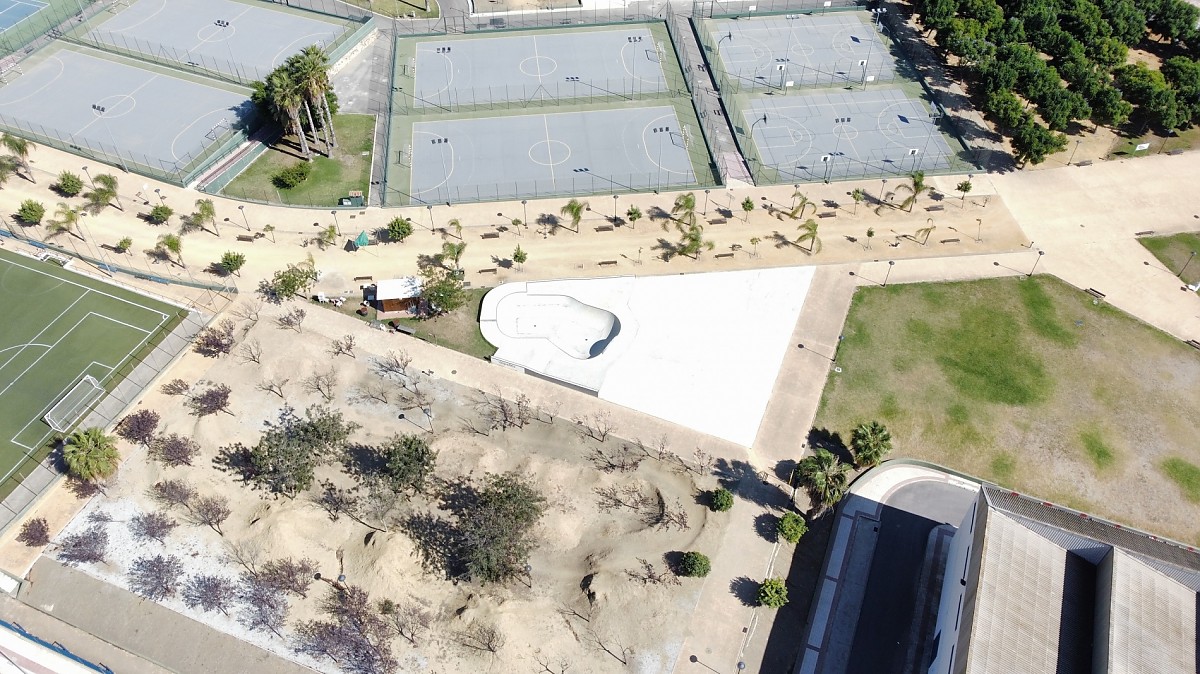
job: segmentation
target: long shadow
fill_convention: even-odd
[[[777,611],[767,640],[760,672],[792,672],[806,636],[804,632],[811,606],[822,577],[824,559],[835,519],[831,510],[827,510],[825,514],[810,521],[809,529],[796,546],[785,579],[788,587],[789,603]]]
[[[841,461],[845,463],[853,463],[853,456],[838,432],[822,428],[818,429],[814,427],[809,432],[807,439],[808,446],[815,449],[824,449],[832,453]]]
[[[713,472],[722,486],[734,493],[736,497],[762,507],[777,509],[788,507],[791,496],[778,486],[768,481],[765,473],[761,475],[750,464],[743,461],[720,458],[715,461]]]
[[[730,592],[744,605],[750,607],[757,606],[757,593],[760,582],[745,576],[742,576],[734,579],[730,582]],[[773,671],[771,670],[763,669],[762,671]]]
[[[772,543],[776,542],[778,538],[777,524],[780,517],[770,513],[762,513],[755,517],[754,526],[756,533],[765,540]]]

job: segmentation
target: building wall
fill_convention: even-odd
[[[957,653],[960,632],[966,627],[963,612],[968,590],[975,587],[968,566],[975,547],[975,530],[982,527],[982,518],[986,517],[987,505],[982,490],[977,496],[974,506],[964,517],[956,532],[949,548],[934,634],[937,641],[936,654],[927,674],[949,674],[952,664],[960,661],[965,662],[965,653]]]

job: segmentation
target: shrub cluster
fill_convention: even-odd
[[[312,171],[312,167],[310,163],[301,161],[294,164],[279,171],[272,176],[272,181],[277,188],[284,189],[288,189],[295,188],[308,179]]]

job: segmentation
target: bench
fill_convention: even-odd
[[[604,260],[598,262],[598,266],[602,267],[611,266],[616,266],[619,262],[616,260]]]
[[[720,253],[715,255],[713,259],[725,259],[734,257],[734,253],[729,252],[727,253]]]
[[[1091,166],[1093,162],[1091,161],[1093,160],[1086,160],[1084,161],[1076,162],[1076,166],[1082,167],[1087,166]]]
[[[388,324],[396,331],[411,336],[415,334],[415,328],[392,321]]]
[[[1196,349],[1200,350],[1200,342],[1194,339],[1190,339],[1185,341],[1185,345],[1186,344]]]
[[[1145,231],[1136,232],[1135,235],[1137,237],[1150,236],[1154,234],[1156,230],[1143,230]]]
[[[479,274],[497,274],[497,268],[492,268],[485,268],[478,271]]]
[[[369,275],[363,276],[357,276],[352,279],[356,282],[373,281],[373,276]]]
[[[947,239],[943,239],[939,242],[943,244],[959,243],[961,239],[955,238],[949,238]]]
[[[1098,300],[1103,300],[1106,296],[1105,294],[1093,288],[1088,288],[1084,292]]]
[[[837,212],[826,212],[824,213],[820,213],[816,216],[819,218],[826,218],[837,217]]]
[[[241,242],[254,242],[257,237],[252,235],[239,235],[235,238]]]
[[[1169,151],[1166,153],[1170,156],[1176,156],[1180,155],[1184,153],[1184,149],[1176,149]]]
[[[486,232],[481,235],[481,239],[496,239],[500,238],[500,232]]]
[[[611,225],[603,225],[595,227],[595,232],[609,232],[614,231],[614,227]]]
[[[925,208],[926,212],[944,211],[944,205],[932,205]]]
[[[727,219],[723,218],[715,218],[708,221],[712,225],[721,225],[727,223]]]

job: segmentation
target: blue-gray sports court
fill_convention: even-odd
[[[838,14],[774,16],[770,17],[712,20],[706,22],[709,58],[717,64],[735,91],[754,90],[782,90],[792,87],[884,81],[894,80],[896,62],[868,15],[861,13],[836,13]],[[712,49],[719,51],[719,58],[713,58]]]
[[[252,108],[246,93],[230,86],[228,90],[175,76],[165,69],[148,70],[83,47],[51,47],[23,64],[23,73],[0,88],[0,124],[35,140],[52,139],[81,148],[89,148],[103,153],[114,166],[121,166],[123,161],[139,166],[175,173],[184,169],[211,144],[223,140]]]
[[[540,33],[501,37],[424,41],[417,44],[412,63],[401,65],[415,70],[414,105],[452,107],[491,103],[635,95],[665,91],[668,87],[661,62],[671,47],[655,40],[655,36],[647,28],[630,26],[627,30],[573,31],[569,33]]]
[[[832,90],[792,93],[786,96],[756,96],[751,99],[741,115],[739,133],[752,137],[754,150],[750,155],[753,169],[765,168],[777,170],[779,181],[815,181],[891,173],[902,174],[917,170],[930,171],[949,168],[953,152],[938,127],[939,112],[921,100],[911,98],[898,88],[876,87],[846,92]]]
[[[262,79],[291,55],[310,45],[327,46],[347,31],[347,25],[334,19],[323,21],[317,13],[301,15],[261,2],[253,4],[231,0],[137,0],[87,32],[87,39],[121,50],[140,53],[186,66],[194,66],[238,75],[244,81]]]
[[[696,180],[687,149],[688,144],[704,140],[691,137],[692,131],[681,128],[673,106],[648,107],[421,122],[413,125],[411,196],[416,203],[435,203],[652,189],[694,184]]]
[[[48,3],[37,0],[0,0],[0,33],[4,32],[46,7]]]

